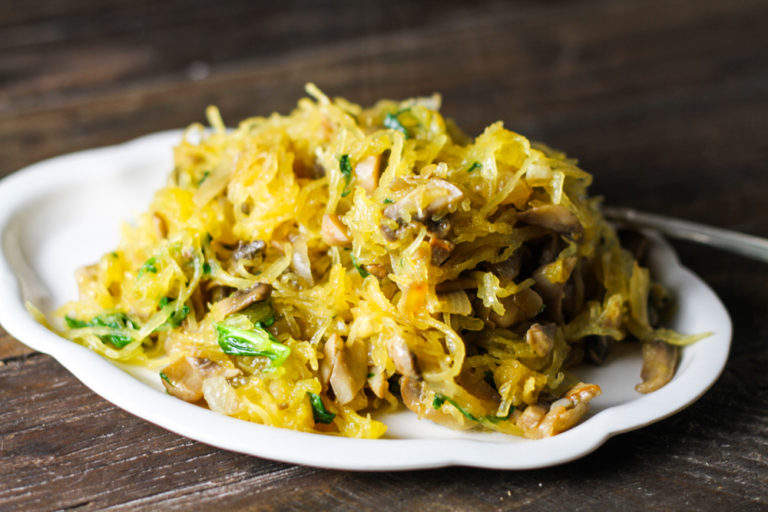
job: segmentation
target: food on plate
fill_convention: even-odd
[[[536,438],[551,436],[578,424],[601,389],[579,380],[568,369],[586,360],[601,364],[615,341],[640,340],[645,360],[639,392],[655,391],[673,378],[680,345],[696,340],[658,326],[670,298],[638,261],[643,241],[630,237],[624,250],[617,232],[601,217],[597,200],[586,195],[592,177],[564,155],[493,123],[472,140],[439,113],[440,97],[381,102],[366,110],[343,99],[331,100],[312,85],[291,115],[248,118],[229,131],[213,106],[206,111],[212,129],[191,125],[174,151],[174,168],[145,213],[123,227],[120,245],[77,273],[80,298],[61,307],[61,333],[111,359],[156,369],[168,394],[237,418],[284,428],[368,438],[381,437],[387,428],[371,414],[404,406],[419,416],[453,428],[490,430]]]

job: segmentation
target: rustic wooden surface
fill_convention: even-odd
[[[443,92],[445,112],[474,134],[493,119],[571,153],[596,177],[595,190],[610,202],[768,236],[768,2],[682,0],[523,2],[274,2],[270,7],[249,1],[37,0],[0,2],[0,177],[49,156],[112,143],[202,119],[205,105],[216,103],[230,122],[247,115],[290,110],[308,80],[328,92],[367,104],[378,98]],[[0,330],[0,510],[61,509],[183,509],[344,510],[420,509],[439,510],[765,510],[768,500],[768,265],[689,244],[676,244],[683,261],[709,283],[726,303],[735,323],[733,346],[726,370],[714,387],[692,407],[653,426],[613,438],[589,457],[555,468],[516,472],[455,468],[413,472],[353,473],[295,466],[226,452],[179,437],[125,413],[93,394],[49,356],[33,352]]]

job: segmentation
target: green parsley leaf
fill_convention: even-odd
[[[468,173],[470,173],[477,169],[481,168],[483,166],[478,162],[476,161],[471,164],[471,165],[467,170]]]
[[[394,202],[393,200],[389,198],[385,198],[383,201],[384,204],[392,204]]]
[[[162,378],[161,379],[168,383],[169,385],[173,386],[173,384],[167,375],[162,371],[158,373],[160,374],[158,375]]]
[[[345,180],[345,187],[341,195],[343,197],[345,197],[352,191],[348,188],[351,181],[352,173],[352,169],[348,154],[345,154],[340,157],[339,164],[340,170]]]
[[[156,265],[156,257],[151,257],[143,264],[139,271],[137,275],[137,279],[140,279],[144,274],[148,272],[156,274],[158,271]]]
[[[269,358],[271,366],[276,367],[281,366],[291,354],[291,348],[279,342],[259,324],[250,330],[235,327],[222,323],[215,323],[218,334],[218,344],[226,354],[238,356],[263,356]]]
[[[405,112],[410,109],[404,109],[398,111],[394,113],[387,113],[383,121],[383,124],[386,128],[398,131],[400,131],[405,137],[407,139],[411,137],[411,135],[406,127],[401,123],[399,119],[399,115]]]
[[[353,265],[357,270],[362,277],[365,278],[367,277],[371,274],[363,268],[363,267],[358,264],[354,256],[350,254],[350,258]]]
[[[325,406],[321,398],[318,394],[307,392],[312,408],[314,421],[318,423],[331,424],[336,415],[336,414],[328,411]]]
[[[501,417],[493,415],[487,415],[479,418],[470,413],[463,408],[454,400],[440,393],[436,393],[433,399],[432,406],[435,409],[440,409],[446,402],[454,407],[464,416],[469,420],[481,423],[485,422],[496,423],[509,419],[510,415],[514,411],[514,407],[511,407],[506,417]]]
[[[117,313],[109,313],[97,316],[89,321],[85,321],[65,316],[65,320],[69,328],[74,329],[89,327],[107,327],[118,330],[137,329],[138,325],[124,313],[119,312]],[[119,334],[108,334],[99,336],[102,343],[113,345],[115,348],[120,349],[129,344],[134,339],[130,336]]]

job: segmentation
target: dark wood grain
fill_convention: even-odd
[[[290,109],[310,80],[329,93],[367,104],[377,99],[442,92],[445,112],[473,134],[498,118],[514,129],[567,151],[595,176],[594,192],[607,196],[607,201],[768,236],[768,2],[695,0],[516,2],[230,2],[42,0],[23,4],[0,0],[0,176],[52,155],[124,141],[132,137],[201,120],[206,104],[219,104],[226,120]],[[690,244],[675,244],[683,261],[710,284],[726,304],[734,320],[733,348],[725,372],[712,389],[690,408],[653,426],[613,438],[594,453],[570,464],[534,471],[510,472],[455,468],[415,472],[351,473],[296,466],[225,452],[174,435],[123,412],[93,394],[49,356],[33,352],[0,330],[0,509],[132,509],[403,510],[765,510],[768,503],[768,266]]]

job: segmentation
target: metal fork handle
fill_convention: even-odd
[[[629,226],[652,228],[664,234],[674,238],[691,241],[715,247],[768,263],[768,239],[724,229],[650,213],[641,212],[627,208],[602,207],[602,212],[607,219]]]

